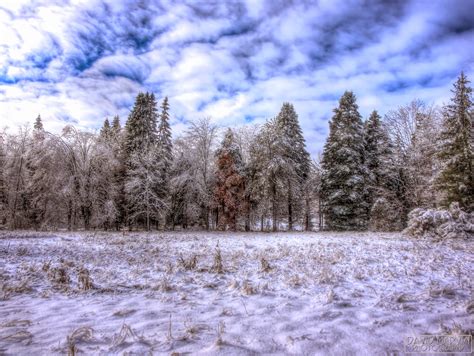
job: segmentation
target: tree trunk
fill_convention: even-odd
[[[319,231],[323,230],[323,219],[322,204],[321,199],[318,199],[318,203],[319,207],[318,207],[319,225]]]
[[[272,231],[274,232],[278,231],[277,218],[277,203],[276,198],[277,200],[276,193],[276,185],[274,184],[272,184],[272,227]]]
[[[310,199],[306,197],[305,217],[305,231],[310,231],[311,229],[311,222],[310,205]]]
[[[291,231],[293,230],[293,213],[292,194],[292,187],[291,182],[292,181],[288,180],[288,230]]]
[[[12,215],[12,225],[13,229],[17,229],[16,218],[16,214],[18,197],[21,180],[21,176],[23,164],[23,151],[22,151],[20,159],[20,163],[17,175],[16,187],[15,192],[14,202],[13,203],[11,217]]]

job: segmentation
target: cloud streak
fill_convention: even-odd
[[[118,114],[125,120],[139,90],[153,90],[158,98],[169,95],[176,132],[188,119],[210,115],[217,124],[234,126],[252,122],[260,122],[277,114],[282,102],[290,101],[295,104],[310,150],[314,154],[322,147],[328,129],[327,124],[339,97],[346,89],[356,91],[363,116],[376,109],[383,113],[416,97],[431,103],[441,103],[449,98],[451,84],[462,69],[472,79],[474,72],[474,2],[467,0],[425,2],[421,1],[259,1],[225,2],[181,2],[143,0],[137,1],[74,0],[69,2],[39,0],[31,1],[5,0],[0,5],[0,126],[29,122],[40,112],[48,129],[58,130],[70,120],[82,128],[97,129],[105,118]]]

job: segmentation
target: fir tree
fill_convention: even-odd
[[[459,202],[460,206],[470,211],[474,210],[474,117],[472,99],[472,89],[469,85],[470,82],[462,72],[457,80],[452,91],[454,95],[451,100],[450,104],[444,107],[442,130],[440,136],[440,144],[438,154],[441,165],[441,170],[437,179],[438,187],[443,195],[443,202],[446,206],[453,202]]]
[[[322,196],[324,203],[324,209],[327,226],[331,229],[340,230],[366,229],[368,204],[364,201],[367,195],[365,190],[366,172],[364,164],[364,147],[363,126],[355,96],[352,92],[345,92],[339,101],[339,107],[335,109],[335,114],[330,123],[330,133],[324,148],[322,163],[323,172],[322,181]]]
[[[224,230],[229,229],[235,231],[237,222],[238,215],[243,211],[244,196],[245,188],[244,184],[243,167],[242,159],[240,150],[235,141],[234,135],[231,129],[228,129],[220,149],[216,151],[216,156],[217,160],[216,167],[216,180],[214,197],[219,209],[221,213],[218,223],[218,228]]]

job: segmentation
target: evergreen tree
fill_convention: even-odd
[[[106,118],[101,129],[100,134],[101,139],[105,140],[106,141],[110,139],[112,132],[110,124],[108,118]]]
[[[322,196],[324,203],[324,209],[327,226],[331,229],[342,230],[365,229],[367,224],[367,217],[368,203],[364,201],[368,195],[365,190],[366,172],[364,161],[364,145],[363,124],[359,113],[355,95],[351,92],[345,92],[339,101],[339,107],[335,109],[335,114],[330,123],[330,133],[324,148],[322,164],[323,171],[322,182]]]
[[[169,122],[170,119],[169,114],[169,106],[168,99],[166,96],[162,103],[158,127],[158,144],[161,155],[160,160],[162,161],[161,178],[160,195],[164,201],[169,197],[170,170],[172,163],[172,149],[171,130]],[[165,225],[172,220],[170,214],[166,218]]]
[[[460,206],[470,211],[474,210],[474,118],[472,98],[472,89],[469,85],[470,82],[462,72],[454,85],[453,96],[450,104],[444,107],[442,130],[440,136],[440,144],[438,154],[441,165],[441,170],[437,180],[439,189],[443,195],[443,202],[446,206],[453,202],[459,202]]]
[[[39,114],[35,121],[34,128],[37,131],[42,131],[44,130],[41,117],[40,116]]]
[[[166,204],[163,199],[163,180],[163,161],[159,158],[163,155],[158,141],[157,124],[158,117],[157,110],[157,105],[154,94],[145,93],[139,93],[132,111],[125,125],[124,148],[124,155],[127,169],[126,178],[124,186],[127,199],[127,212],[129,223],[133,221],[144,221],[147,229],[150,229],[150,223],[158,224],[159,219],[158,214],[163,212],[163,208]]]
[[[116,139],[120,135],[121,131],[122,128],[120,123],[120,119],[118,115],[115,115],[112,122],[111,132],[112,130],[112,134]]]
[[[156,102],[154,94],[144,93],[138,93],[133,109],[129,116],[125,126],[125,139],[124,137],[125,152],[129,157],[138,152],[148,150],[157,143],[157,113]]]
[[[24,196],[28,205],[26,215],[35,228],[38,229],[44,221],[48,204],[50,198],[49,194],[52,183],[51,171],[53,170],[52,156],[53,152],[50,151],[46,141],[44,128],[39,115],[34,124],[33,136],[26,156],[25,165],[28,173]]]
[[[224,230],[229,229],[235,232],[238,216],[243,210],[245,188],[244,181],[244,169],[240,150],[235,140],[232,130],[228,128],[220,149],[216,150],[216,179],[214,197],[219,210],[221,213],[218,220],[218,228]]]
[[[169,115],[169,106],[168,99],[166,96],[161,106],[161,112],[159,125],[158,130],[158,141],[160,146],[163,153],[164,165],[166,167],[166,171],[170,167],[172,159],[172,149],[171,130],[169,122],[170,118]]]
[[[368,203],[369,227],[373,230],[384,230],[388,231],[401,229],[401,203],[397,200],[398,182],[398,173],[393,145],[385,128],[382,124],[381,119],[377,112],[373,111],[365,124],[365,163],[367,170],[366,190],[367,194],[365,201]]]
[[[289,230],[293,229],[294,216],[299,214],[302,209],[303,186],[308,177],[310,169],[310,156],[306,149],[305,140],[303,136],[301,128],[298,121],[298,117],[292,104],[288,103],[284,103],[279,114],[276,118],[276,124],[278,127],[278,140],[282,147],[283,159],[290,166],[287,171],[294,174],[289,174],[287,178],[287,206],[288,226]]]
[[[261,229],[263,229],[263,223],[268,211],[271,212],[272,231],[277,231],[279,227],[280,209],[287,189],[288,179],[293,179],[295,176],[294,166],[289,162],[285,151],[288,149],[288,144],[284,140],[284,136],[281,132],[281,125],[278,125],[276,118],[266,122],[256,138],[250,154],[252,158],[249,168],[254,171],[252,183],[252,190],[256,197],[260,201]]]

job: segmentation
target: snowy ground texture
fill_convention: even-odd
[[[436,243],[428,240],[411,240],[399,234],[335,233],[224,234],[220,233],[96,233],[14,233],[2,232],[0,239],[0,355],[51,355],[72,352],[90,354],[146,354],[199,353],[230,355],[268,353],[276,354],[365,355],[403,354],[405,337],[423,334],[469,334],[474,332],[474,241],[450,240]],[[216,259],[216,245],[219,240],[223,271]]]

